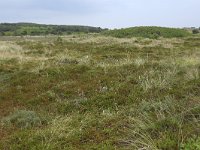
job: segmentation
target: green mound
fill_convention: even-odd
[[[111,30],[103,32],[104,35],[111,36],[119,38],[126,38],[137,37],[152,38],[154,39],[160,37],[168,38],[179,37],[185,37],[190,35],[190,33],[185,30],[181,29],[174,28],[158,27],[130,27],[132,28],[119,29]]]

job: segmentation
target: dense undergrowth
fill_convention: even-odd
[[[191,34],[187,31],[182,29],[171,28],[161,27],[133,27],[129,28],[121,29],[110,30],[103,32],[104,35],[116,37],[121,38],[125,38],[140,37],[156,39],[160,37],[169,38],[182,37],[186,37],[190,35]]]
[[[127,39],[123,38],[120,39],[95,35],[85,35],[81,36],[75,35],[76,36],[54,37],[2,37],[0,43],[0,116],[1,120],[0,129],[0,149],[24,150],[31,149],[44,149],[48,150],[61,149],[78,149],[101,149],[105,150],[120,149],[144,149],[152,150],[161,149],[166,150],[187,149],[200,149],[199,139],[200,129],[200,44],[200,36],[192,37],[165,39],[166,38],[154,39],[132,38]]]

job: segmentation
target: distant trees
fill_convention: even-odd
[[[59,25],[45,25],[41,24],[25,23],[19,23],[13,24],[7,23],[3,23],[1,24],[0,25],[0,34],[1,36],[6,35],[25,36],[23,35],[50,35],[48,34],[57,35],[66,35],[74,33],[98,33],[105,30],[99,27],[81,26],[77,26]]]

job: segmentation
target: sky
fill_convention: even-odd
[[[200,27],[200,0],[0,0],[0,23],[8,22],[12,23],[19,22],[28,22],[50,24],[78,25],[86,25],[99,27],[106,28],[122,28],[136,26],[153,26],[176,27]]]

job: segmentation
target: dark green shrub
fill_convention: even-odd
[[[200,33],[200,31],[197,29],[193,29],[192,32],[194,34],[196,34]]]

